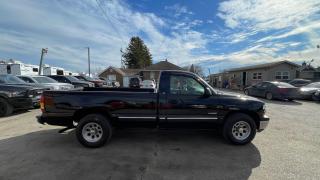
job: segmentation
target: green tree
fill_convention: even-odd
[[[122,55],[124,64],[126,67],[127,68],[144,68],[151,65],[152,63],[152,56],[149,50],[140,37],[136,36],[137,37],[132,37],[128,46],[125,51]]]

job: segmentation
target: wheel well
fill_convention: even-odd
[[[234,114],[240,113],[248,115],[253,119],[257,127],[257,129],[259,129],[260,123],[259,117],[258,114],[254,113],[256,112],[248,111],[233,111],[229,112],[226,116],[225,114],[224,120],[225,120],[229,117]]]
[[[80,120],[80,119],[89,114],[100,114],[104,116],[110,120],[112,120],[111,116],[107,108],[101,107],[96,107],[94,108],[88,108],[79,110],[74,113],[73,118],[75,122],[79,122]]]

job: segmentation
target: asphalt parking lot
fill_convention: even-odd
[[[60,128],[37,124],[35,117],[41,110],[32,110],[28,112],[21,112],[11,116],[0,119],[0,179],[124,179],[202,179],[291,179],[320,179],[320,103],[301,101],[290,102],[278,101],[267,101],[267,114],[271,119],[268,128],[263,132],[258,134],[251,144],[244,146],[236,146],[227,144],[217,132],[201,131],[125,130],[118,130],[108,145],[98,149],[90,149],[82,147],[76,140],[73,130],[62,134],[57,133]]]

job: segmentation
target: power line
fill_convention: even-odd
[[[125,44],[125,42],[121,35],[120,34],[118,30],[112,22],[111,20],[101,5],[101,2],[98,0],[96,0],[96,2],[98,6],[102,12],[103,16],[106,18],[103,18],[109,22],[111,26],[118,35],[120,39],[121,39],[123,44]]]

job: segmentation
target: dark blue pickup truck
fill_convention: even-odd
[[[102,88],[85,88],[81,91],[44,91],[40,102],[42,115],[37,117],[39,123],[44,124],[63,126],[67,128],[76,128],[76,135],[80,143],[88,147],[98,147],[103,145],[111,138],[114,128],[122,127],[166,128],[188,128],[211,129],[215,127],[221,128],[224,136],[230,143],[242,145],[251,142],[255,136],[257,131],[261,131],[267,127],[269,119],[265,114],[265,105],[263,102],[251,97],[229,94],[225,94],[215,90],[202,79],[193,73],[181,71],[162,71],[158,80],[158,89]]]

